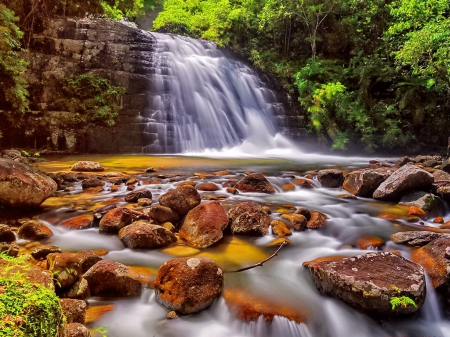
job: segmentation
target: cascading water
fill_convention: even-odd
[[[212,43],[180,36],[152,33],[157,40],[152,58],[154,70],[152,77],[152,92],[149,98],[149,107],[140,113],[140,122],[146,124],[145,129],[149,144],[143,149],[143,153],[177,153],[202,151],[206,149],[219,149],[236,146],[246,139],[253,138],[253,143],[259,139],[272,139],[276,132],[274,117],[283,111],[282,104],[277,102],[274,92],[268,89],[252,69],[241,62],[228,58]]]

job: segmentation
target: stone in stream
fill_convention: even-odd
[[[45,200],[51,196],[57,190],[57,185],[55,181],[42,173],[36,172],[30,167],[24,164],[8,159],[0,158],[0,204],[11,207],[37,207]]]
[[[178,215],[182,216],[186,215],[189,211],[199,205],[201,201],[201,197],[197,190],[193,187],[189,185],[179,185],[176,189],[168,192],[159,197],[159,201],[160,205],[168,207],[175,211]]]
[[[261,205],[252,201],[246,201],[237,204],[229,209],[228,213],[228,217],[230,220],[230,226],[233,234],[256,236],[263,236],[267,234],[270,223],[270,218],[262,209]]]
[[[126,247],[133,249],[149,249],[162,248],[170,245],[176,242],[177,239],[173,233],[161,226],[151,224],[142,220],[132,223],[132,224],[121,229],[118,234],[119,239],[123,242]]]
[[[402,197],[399,203],[399,205],[411,206],[415,206],[421,209],[426,212],[427,219],[445,215],[444,214],[444,204],[442,200],[437,196],[433,194],[422,191],[417,191],[412,193],[411,193]]]
[[[9,226],[4,224],[0,224],[0,242],[3,242],[10,243],[16,240],[15,234],[14,233]]]
[[[330,188],[336,188],[341,186],[344,179],[342,170],[332,169],[324,169],[317,172],[317,178],[320,183],[323,187]]]
[[[181,238],[185,240],[192,246],[198,248],[205,248],[211,246],[223,238],[223,230],[227,227],[229,220],[226,211],[218,201],[211,201],[209,202],[202,203],[190,211],[189,212],[184,220],[179,232]]]
[[[242,192],[250,192],[265,193],[270,194],[275,193],[275,189],[271,183],[263,175],[258,173],[253,173],[255,174],[250,174],[246,176],[242,179],[236,183],[235,188]]]
[[[87,306],[86,302],[82,300],[72,299],[60,299],[61,307],[66,318],[66,323],[85,323],[86,310]]]
[[[84,250],[76,253],[76,255],[80,260],[80,261],[82,268],[82,273],[84,273],[88,270],[94,265],[98,262],[102,260],[102,258],[91,250]]]
[[[47,268],[53,275],[56,285],[60,288],[65,288],[70,286],[78,280],[82,273],[82,267],[79,258],[75,254],[69,253],[51,253],[47,255]]]
[[[96,187],[101,187],[105,185],[106,184],[105,181],[102,180],[97,178],[91,178],[84,180],[82,183],[82,189],[85,190],[89,188]]]
[[[221,292],[223,285],[223,270],[212,260],[205,257],[200,257],[188,258],[181,258],[165,262],[159,269],[156,276],[155,285],[156,300],[167,309],[183,315],[186,315],[198,312],[208,307]]]
[[[124,198],[125,201],[130,202],[136,202],[140,199],[143,198],[152,199],[152,194],[150,190],[144,189],[139,190],[133,191],[127,194]]]
[[[306,217],[301,214],[290,213],[286,213],[281,215],[281,218],[289,221],[292,228],[296,231],[300,231],[305,230],[308,222],[306,218]]]
[[[148,213],[151,218],[154,219],[157,223],[162,224],[168,222],[172,222],[170,223],[176,224],[180,221],[180,216],[170,208],[168,207],[163,206],[159,205],[155,205],[150,208]]]
[[[47,239],[53,236],[53,232],[43,223],[37,220],[29,220],[24,222],[18,230],[18,236],[19,238],[33,241],[37,241]]]
[[[104,171],[104,167],[100,163],[91,161],[78,161],[73,164],[71,168],[71,171],[84,172],[99,172]]]
[[[319,229],[326,225],[327,220],[327,216],[323,213],[316,211],[310,211],[311,216],[307,224],[307,228],[310,229]]]
[[[399,232],[392,234],[390,238],[393,242],[401,244],[405,244],[412,247],[417,246],[424,246],[433,241],[442,237],[450,238],[450,235],[441,233],[426,231],[408,231],[404,232]]]
[[[279,237],[284,238],[284,237],[292,235],[292,232],[284,222],[280,220],[272,220],[270,226],[271,224],[273,234],[274,234]]]
[[[380,168],[376,169],[366,169],[353,171],[347,174],[343,183],[343,188],[347,191],[351,193],[356,196],[371,198],[374,192],[380,185],[383,182],[391,175],[394,170],[389,168]]]
[[[419,265],[400,256],[387,252],[373,252],[336,260],[319,259],[315,261],[304,262],[303,266],[309,268],[312,279],[319,291],[325,294],[339,298],[356,309],[374,316],[386,316],[410,314],[418,310],[425,301],[426,289],[424,269]],[[406,303],[406,298],[413,300],[415,305]],[[393,308],[392,301],[396,301],[402,303]]]
[[[69,287],[64,289],[59,290],[58,295],[62,298],[80,299],[83,300],[89,297],[90,293],[87,281],[85,278],[81,277],[74,283]]]
[[[45,259],[49,253],[60,253],[62,252],[60,248],[56,246],[40,245],[38,247],[34,248],[31,254],[36,260],[43,259]]]
[[[59,223],[59,225],[68,229],[75,229],[73,230],[85,229],[89,228],[93,226],[94,218],[94,216],[90,214],[85,214],[87,215],[82,215],[64,220]]]
[[[131,224],[133,217],[131,213],[128,209],[118,207],[111,210],[105,214],[102,218],[99,223],[99,233],[106,233],[115,234],[119,232],[122,228]]]
[[[90,331],[87,327],[80,323],[70,323],[65,326],[66,332],[65,336],[68,337],[91,337]]]

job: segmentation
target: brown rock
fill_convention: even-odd
[[[358,248],[363,249],[374,248],[378,248],[382,246],[385,243],[384,240],[378,237],[362,237],[357,240],[357,244]]]
[[[406,231],[404,232],[400,232],[392,234],[390,238],[393,242],[401,244],[405,244],[409,246],[415,247],[427,245],[429,243],[439,238],[446,237],[450,238],[450,235],[438,233],[427,231]]]
[[[40,245],[34,249],[33,250],[31,253],[32,256],[37,260],[46,258],[48,254],[53,253],[61,253],[61,249],[59,247],[53,246],[44,245]]]
[[[327,217],[326,215],[320,212],[316,211],[310,211],[311,215],[311,217],[307,224],[307,228],[310,229],[319,229],[326,225]]]
[[[111,210],[105,214],[99,223],[99,233],[110,233],[114,234],[119,232],[120,229],[132,223],[133,217],[131,213],[128,209],[119,207]]]
[[[223,273],[221,268],[211,259],[204,257],[194,258],[180,258],[166,262],[159,268],[155,282],[155,289],[157,301],[168,310],[172,310],[184,315],[195,313],[204,309],[209,306],[220,293],[223,285]]]
[[[197,188],[197,190],[202,191],[217,191],[219,188],[216,184],[212,183],[201,183]]]
[[[71,166],[71,171],[84,172],[99,172],[104,171],[104,167],[100,163],[91,161],[79,161],[75,163]]]
[[[124,200],[128,202],[136,202],[140,199],[143,198],[152,199],[152,194],[150,190],[145,189],[141,189],[128,193],[124,198]]]
[[[273,220],[271,223],[273,233],[279,237],[283,238],[287,236],[292,235],[292,233],[285,223],[283,221],[279,220]]]
[[[443,229],[450,229],[450,221],[447,221],[441,225],[440,228]]]
[[[14,232],[11,229],[8,225],[0,224],[0,242],[5,242],[10,243],[16,240]]]
[[[400,256],[387,252],[372,252],[336,261],[324,261],[317,263],[303,263],[309,268],[312,279],[320,292],[339,298],[356,309],[377,316],[387,316],[403,314],[410,314],[418,310],[425,301],[426,285],[424,271],[422,267]],[[400,305],[393,309],[390,302],[391,298],[405,296],[413,300],[416,305]]]
[[[383,219],[387,220],[392,221],[398,220],[398,216],[394,215],[396,214],[385,213],[381,213],[377,215],[377,217]]]
[[[69,253],[51,253],[47,255],[47,269],[52,273],[54,277],[55,283],[59,288],[65,288],[70,286],[79,279],[82,273],[82,269],[81,265],[80,260],[75,254]]]
[[[17,257],[18,254],[20,249],[20,246],[16,244],[10,243],[0,243],[0,251],[8,256],[15,257]]]
[[[152,205],[153,201],[151,199],[147,198],[139,198],[137,201],[137,205],[140,207],[146,207]]]
[[[37,220],[29,220],[24,222],[18,230],[18,237],[26,240],[37,241],[47,239],[53,236],[53,232],[46,225],[41,222]]]
[[[166,317],[168,319],[175,319],[179,318],[179,317],[175,311],[172,311],[168,312],[168,313]]]
[[[174,234],[170,231],[161,226],[150,224],[144,221],[137,221],[119,231],[118,236],[125,246],[132,249],[150,249],[166,247],[176,242],[177,240]]]
[[[295,190],[295,186],[292,184],[286,184],[282,186],[282,190],[286,192]]]
[[[70,286],[59,291],[58,293],[60,298],[65,298],[78,299],[83,300],[91,296],[90,295],[90,294],[88,285],[87,280],[82,277],[75,282]]]
[[[179,232],[181,238],[185,240],[192,246],[198,248],[205,248],[211,246],[223,238],[223,230],[227,227],[229,219],[225,210],[218,201],[211,201],[202,203],[190,211],[189,212],[184,220]]]
[[[433,223],[440,223],[440,224],[444,223],[444,219],[441,217],[436,217],[433,221]]]
[[[54,286],[52,274],[48,271],[40,268],[29,263],[20,264],[15,261],[6,260],[0,257],[0,269],[2,277],[8,278],[10,276],[16,275],[20,275],[22,280],[27,282],[36,283],[41,285],[51,290],[55,290]],[[28,261],[33,260],[32,258],[28,256],[29,257]],[[26,259],[26,255],[22,256]]]
[[[294,212],[294,214],[300,214],[304,216],[308,221],[311,219],[311,213],[307,208],[303,207],[298,207]]]
[[[130,297],[139,296],[141,292],[141,284],[139,276],[126,266],[118,262],[107,260],[102,260],[97,263],[86,272],[84,276],[88,283],[90,292],[92,296],[111,297]]]
[[[66,337],[91,337],[90,331],[87,327],[80,323],[70,323],[66,325]]]
[[[82,273],[84,273],[88,270],[94,265],[98,262],[102,260],[102,258],[101,257],[91,250],[84,250],[76,253],[76,255],[80,260],[80,261],[82,268]]]
[[[317,187],[314,184],[314,183],[307,179],[301,178],[297,178],[292,180],[292,183],[302,188],[307,188],[309,189]]]
[[[156,221],[158,223],[162,224],[166,222],[170,222],[174,224],[176,224],[180,221],[180,216],[170,208],[168,207],[163,206],[159,205],[155,205],[150,208],[149,213],[150,217]]]
[[[100,187],[104,186],[106,184],[104,181],[97,178],[90,178],[86,180],[85,179],[82,183],[82,187],[84,191],[85,190],[89,188],[93,188]]]
[[[380,185],[384,181],[393,173],[393,169],[385,168],[381,168],[377,169],[367,169],[354,171],[347,174],[343,183],[343,188],[347,191],[357,196],[366,197],[372,197],[373,193]]]
[[[307,223],[306,217],[300,214],[290,213],[286,213],[281,215],[281,218],[284,219],[288,220],[290,223],[292,228],[296,231],[301,231],[306,229]]]
[[[57,185],[55,181],[49,177],[41,173],[36,172],[28,166],[10,159],[0,158],[0,204],[11,207],[34,207],[39,206],[42,202],[53,194],[57,190]]]
[[[200,195],[194,187],[187,185],[182,185],[177,187],[177,189],[168,192],[161,196],[159,200],[160,205],[168,207],[175,211],[178,215],[182,216],[186,215],[189,211],[201,203],[201,199]]]
[[[86,229],[92,227],[94,219],[93,215],[86,214],[88,215],[83,215],[67,219],[59,223],[59,225],[68,229]]]
[[[86,302],[82,300],[72,299],[60,299],[60,302],[63,313],[66,318],[66,323],[85,323],[86,310],[87,306]]]
[[[416,206],[410,206],[408,212],[409,215],[426,216],[426,212],[420,208]]]
[[[399,203],[401,205],[410,206],[419,208],[424,212],[418,211],[418,215],[424,217],[431,218],[444,215],[444,204],[442,200],[437,196],[433,194],[421,191],[417,191],[410,194],[406,195],[402,197]]]
[[[273,186],[262,174],[254,173],[255,174],[250,174],[245,177],[241,180],[236,183],[235,188],[242,192],[249,192],[266,193],[270,194],[275,193],[275,189]]]
[[[343,173],[341,170],[333,169],[326,169],[318,171],[317,176],[318,181],[320,182],[323,187],[330,188],[335,188],[340,187],[344,179],[343,177]]]
[[[228,213],[228,217],[230,220],[232,234],[238,234],[254,236],[262,236],[268,234],[268,228],[270,224],[270,217],[264,212],[259,204],[252,201],[246,201],[237,204],[229,209]]]

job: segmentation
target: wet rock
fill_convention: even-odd
[[[170,231],[173,233],[177,232],[176,231],[176,227],[170,222],[166,222],[161,225],[161,226]]]
[[[63,313],[66,318],[66,323],[85,323],[86,311],[87,305],[85,301],[81,300],[73,299],[60,299],[60,302]]]
[[[385,243],[384,240],[378,237],[362,237],[357,240],[357,247],[361,249],[380,248]]]
[[[93,215],[83,215],[67,219],[59,223],[59,225],[68,229],[77,230],[82,229],[86,229],[92,227],[94,220],[94,219]]]
[[[294,212],[294,214],[300,214],[302,215],[309,221],[311,217],[311,213],[307,208],[303,207],[298,207]]]
[[[426,216],[426,212],[419,207],[415,206],[410,206],[408,210],[408,214],[411,215],[420,217],[424,217]]]
[[[181,258],[165,262],[159,269],[155,281],[155,289],[157,301],[168,310],[172,310],[180,314],[185,315],[198,312],[208,307],[221,292],[223,285],[223,273],[221,268],[211,259],[204,257],[197,257],[195,258]]]
[[[83,300],[89,297],[90,297],[89,287],[88,286],[87,280],[82,277],[77,280],[77,281],[67,288],[63,289],[58,292],[60,298],[65,298],[78,299]]]
[[[29,220],[24,222],[18,230],[18,237],[26,240],[37,241],[47,239],[53,236],[53,232],[46,225],[41,222],[37,220]]]
[[[305,230],[307,225],[307,221],[306,217],[300,214],[290,213],[286,213],[288,214],[283,214],[282,213],[281,218],[289,221],[292,228],[296,231],[300,231]]]
[[[399,203],[401,205],[410,206],[414,206],[420,208],[427,213],[422,215],[422,216],[426,215],[428,219],[444,215],[444,204],[442,200],[437,196],[433,194],[421,191],[418,191],[413,193],[406,195],[402,197]],[[420,216],[422,214],[415,214]]]
[[[212,183],[201,183],[197,188],[197,190],[202,191],[217,191],[219,188],[216,184]]]
[[[106,184],[104,181],[97,178],[90,178],[86,180],[85,179],[82,183],[82,187],[84,191],[85,190],[89,188],[101,187],[105,185]]]
[[[411,190],[431,186],[435,178],[429,173],[417,167],[410,163],[408,163],[397,170],[379,186],[373,195],[373,199],[388,200],[396,200],[400,198]]]
[[[299,178],[292,180],[292,183],[302,188],[304,188],[311,189],[316,187],[314,183],[312,181],[302,178]]]
[[[364,197],[369,197],[371,198],[374,192],[380,185],[383,182],[392,174],[393,170],[384,168],[377,169],[371,169],[359,170],[348,173],[345,177],[343,184],[343,188],[347,191],[357,196]]]
[[[330,188],[335,188],[340,187],[344,179],[342,170],[332,169],[324,169],[317,172],[317,178],[320,183],[323,187]]]
[[[84,275],[84,277],[88,283],[91,296],[112,297],[132,297],[139,296],[141,292],[141,283],[138,276],[129,268],[121,263],[109,260],[102,260],[89,269]]]
[[[188,185],[179,185],[176,189],[168,192],[161,196],[159,200],[160,205],[168,207],[175,211],[178,215],[182,216],[186,215],[189,211],[199,205],[201,201],[201,197],[197,190],[193,187]]]
[[[169,319],[175,319],[179,318],[179,317],[175,311],[171,311],[167,313],[166,318]]]
[[[262,316],[266,322],[272,322],[275,316],[284,317],[289,320],[297,323],[301,323],[305,321],[305,315],[297,310],[281,305],[257,297],[246,291],[236,288],[229,288],[224,291],[223,296],[230,311],[238,318],[245,322],[257,321],[260,316]]]
[[[128,209],[124,208],[118,208],[113,209],[105,214],[99,223],[99,233],[107,233],[114,234],[118,233],[120,229],[132,223],[133,217],[131,213]]]
[[[431,279],[432,284],[434,288],[450,286],[450,237],[442,237],[432,241],[423,247],[413,251],[411,257],[413,261],[423,266]]]
[[[421,266],[402,257],[388,252],[373,252],[339,260],[323,261],[316,262],[312,261],[306,262],[303,265],[309,268],[311,276],[319,291],[325,294],[339,298],[356,309],[375,316],[386,316],[410,314],[418,310],[425,301],[426,285],[424,271]],[[390,302],[392,298],[408,297],[414,301],[416,305],[398,305],[393,309]]]
[[[271,211],[270,207],[266,206],[262,206],[262,211],[269,215],[272,213],[272,209]]]
[[[404,232],[393,233],[389,239],[396,243],[403,244],[414,247],[423,246],[437,239],[442,237],[446,237],[450,238],[450,235],[433,232],[427,231],[408,231]]]
[[[137,221],[126,227],[121,229],[118,234],[119,239],[123,242],[126,247],[133,249],[150,249],[166,247],[176,242],[177,240],[174,234],[170,231],[161,226],[150,224],[144,221]]]
[[[11,207],[34,207],[38,206],[55,192],[57,188],[57,185],[55,181],[49,177],[41,173],[35,172],[33,169],[26,165],[9,159],[0,158],[0,204]]]
[[[292,235],[292,233],[291,231],[283,221],[279,220],[274,220],[269,224],[271,225],[273,234],[274,234],[279,237],[283,238],[287,236]]]
[[[104,171],[104,168],[101,163],[90,161],[79,161],[75,163],[71,166],[71,171],[84,172],[99,172]]]
[[[10,243],[16,240],[14,232],[11,229],[8,225],[0,224],[0,242],[3,242]]]
[[[236,183],[235,188],[242,192],[250,192],[265,193],[270,194],[275,193],[275,189],[271,183],[261,174],[256,173],[254,174],[250,174],[246,176],[241,180]]]
[[[82,269],[82,273],[84,273],[88,270],[94,265],[98,262],[102,260],[102,258],[91,250],[84,250],[76,253],[76,255],[80,260],[81,265]]]
[[[140,199],[143,198],[152,199],[152,194],[150,190],[142,189],[141,190],[137,190],[129,193],[124,197],[124,200],[128,202],[136,202]]]
[[[190,211],[189,212],[184,220],[179,232],[181,238],[185,240],[192,246],[198,248],[205,248],[211,246],[223,238],[223,230],[227,227],[229,220],[226,211],[218,201],[211,201],[202,203]]]
[[[316,211],[310,211],[311,217],[307,224],[307,228],[310,229],[319,229],[326,225],[327,220],[327,216],[324,214],[320,212]]]
[[[146,207],[152,205],[153,201],[151,199],[147,198],[139,198],[137,201],[137,205],[140,207]]]
[[[59,247],[46,245],[40,245],[34,249],[33,250],[31,253],[32,256],[37,260],[46,258],[48,254],[55,253],[61,253],[61,249]]]
[[[65,288],[71,286],[74,282],[78,280],[82,273],[82,269],[81,264],[79,258],[75,254],[69,253],[51,253],[47,255],[47,268],[53,275],[56,285],[60,288]]]
[[[118,207],[114,204],[108,204],[110,205],[103,206],[99,208],[97,208],[93,210],[94,217],[94,221],[98,226],[98,223],[104,215],[113,209],[117,208]]]
[[[66,337],[91,337],[90,331],[87,327],[80,323],[70,323],[66,325]]]
[[[159,205],[155,205],[150,208],[149,213],[150,217],[156,221],[157,223],[162,224],[168,222],[172,222],[170,223],[176,224],[180,221],[180,216],[170,208],[168,207],[163,206]]]
[[[36,283],[41,285],[53,291],[55,290],[52,274],[47,270],[43,270],[40,268],[31,264],[33,261],[32,257],[28,255],[22,255],[26,262],[22,264],[15,261],[10,261],[0,257],[0,268],[2,276],[6,278],[15,275],[15,276],[20,275],[21,280],[27,282]]]
[[[262,236],[268,234],[268,228],[270,224],[270,217],[264,212],[259,204],[252,201],[246,201],[238,204],[230,208],[228,212],[228,217],[230,220],[231,230],[233,234],[237,234],[255,236]]]
[[[0,243],[0,251],[8,256],[15,257],[17,257],[20,249],[20,246],[16,244],[8,243]]]

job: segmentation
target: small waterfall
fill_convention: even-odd
[[[171,153],[198,152],[207,149],[219,149],[240,145],[244,140],[252,138],[252,143],[262,138],[274,138],[276,131],[274,117],[283,111],[282,104],[277,102],[274,92],[267,88],[254,71],[242,62],[228,58],[213,43],[180,36],[156,33],[152,33],[157,41],[151,61],[155,72],[151,74],[152,84],[151,93],[148,98],[148,108],[140,113],[140,122],[143,126],[147,144],[143,149],[143,153]]]

